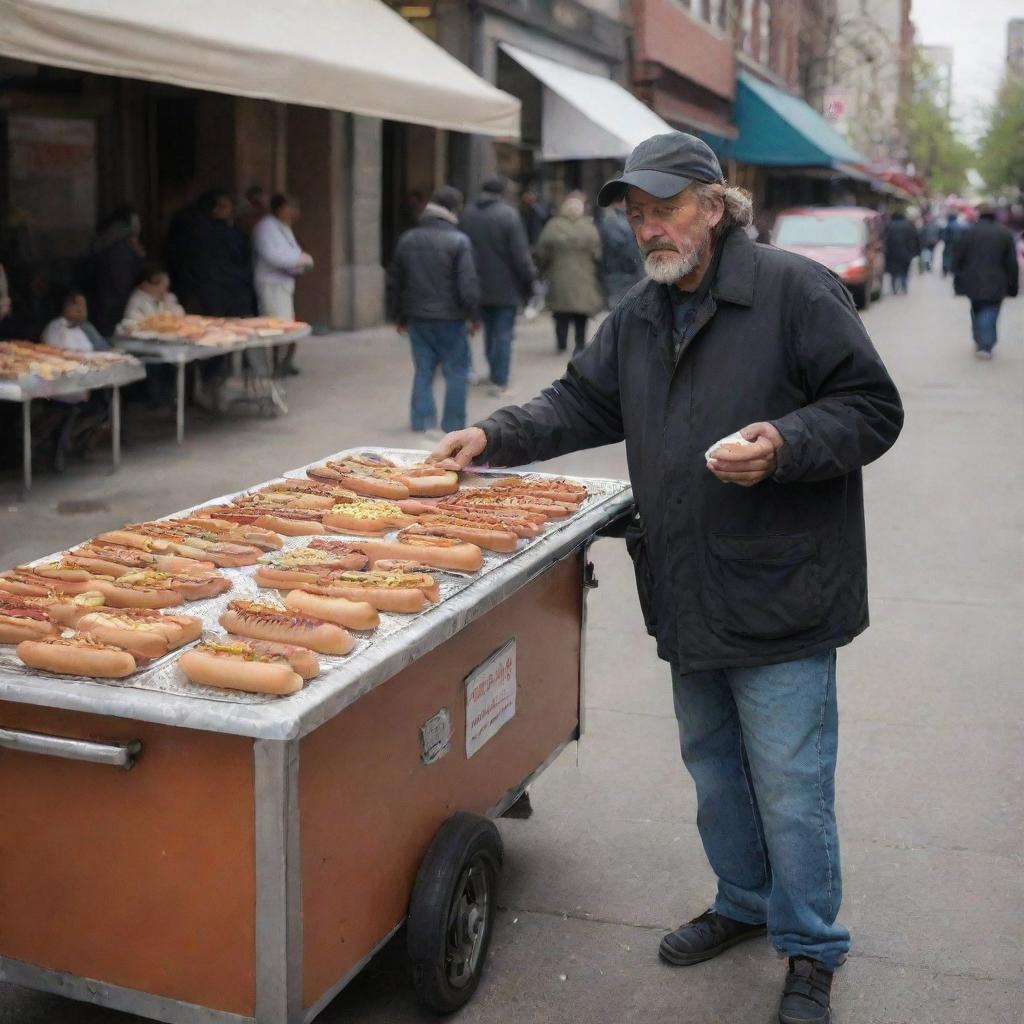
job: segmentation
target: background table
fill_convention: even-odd
[[[98,390],[109,386],[112,390],[111,415],[111,436],[112,460],[115,471],[120,464],[121,419],[120,386],[145,378],[145,369],[139,364],[117,364],[103,370],[62,376],[51,380],[25,374],[16,381],[0,381],[0,400],[22,403],[23,437],[23,478],[25,489],[30,489],[32,484],[32,454],[31,401],[36,398],[56,398],[77,392]]]

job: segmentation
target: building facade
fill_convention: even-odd
[[[918,85],[940,105],[948,114],[952,108],[953,68],[954,51],[952,47],[923,45],[917,48],[925,69],[926,80]]]
[[[1017,75],[1024,76],[1024,18],[1012,18],[1007,24],[1007,49],[1006,62],[1008,71]]]

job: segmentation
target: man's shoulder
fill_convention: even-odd
[[[775,287],[780,284],[810,290],[820,286],[833,291],[841,282],[835,273],[817,261],[805,256],[782,249],[770,244],[754,243],[755,261],[758,278],[767,278]]]

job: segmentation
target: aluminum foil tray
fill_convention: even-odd
[[[72,676],[40,675],[20,663],[11,646],[0,646],[0,698],[23,700],[34,695],[40,703],[71,707],[102,704],[102,713],[134,716],[211,728],[209,721],[218,721],[217,730],[269,736],[267,730],[252,731],[256,722],[272,728],[260,714],[274,710],[272,718],[281,728],[286,707],[294,707],[296,715],[306,719],[311,708],[341,686],[349,692],[342,705],[382,681],[380,667],[384,663],[405,665],[437,644],[425,641],[427,636],[450,635],[536,574],[534,566],[540,549],[572,549],[630,504],[631,494],[624,481],[505,470],[486,470],[462,474],[462,488],[486,486],[493,477],[515,475],[573,480],[588,487],[588,498],[572,516],[550,523],[539,537],[521,541],[516,552],[508,554],[485,552],[483,569],[470,575],[431,569],[440,589],[440,601],[415,615],[381,612],[379,628],[371,632],[352,631],[357,645],[346,657],[319,656],[322,672],[298,693],[284,698],[193,685],[176,664],[184,648],[174,651],[121,680],[85,680]],[[168,610],[201,617],[208,635],[223,635],[217,620],[230,601],[239,598],[277,602],[278,592],[256,586],[253,566],[220,570],[233,583],[230,592]],[[378,448],[353,448],[324,458],[336,458],[362,451],[383,455],[402,465],[422,460],[424,452]],[[210,505],[221,504],[245,491],[222,496],[164,517],[176,518]],[[307,544],[313,537],[285,537],[285,550]],[[307,466],[286,472],[284,477],[305,478]],[[34,560],[34,564],[58,559],[65,551]],[[331,539],[356,539],[354,535],[330,533]],[[524,571],[510,576],[510,570],[520,565]],[[194,709],[181,714],[183,703]],[[138,714],[141,705],[151,714]],[[91,701],[98,692],[107,697]],[[161,714],[160,699],[168,705]],[[211,714],[198,710],[204,704]],[[170,715],[172,701],[177,711]]]

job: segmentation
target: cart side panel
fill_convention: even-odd
[[[248,1017],[254,1010],[254,824],[252,740],[238,737],[0,702],[0,724],[9,728],[112,743],[142,740],[142,754],[132,770],[0,749],[0,786],[4,818],[0,833],[0,956]]]
[[[457,810],[485,811],[532,772],[573,735],[578,724],[582,558],[569,557],[301,741],[299,773],[304,981],[303,1006],[308,1008],[360,962],[404,918],[420,860],[441,823]],[[515,716],[467,762],[465,751],[465,677],[513,636],[517,642],[517,692]],[[441,708],[447,708],[452,718],[451,749],[435,763],[425,766],[421,760],[420,727]]]

